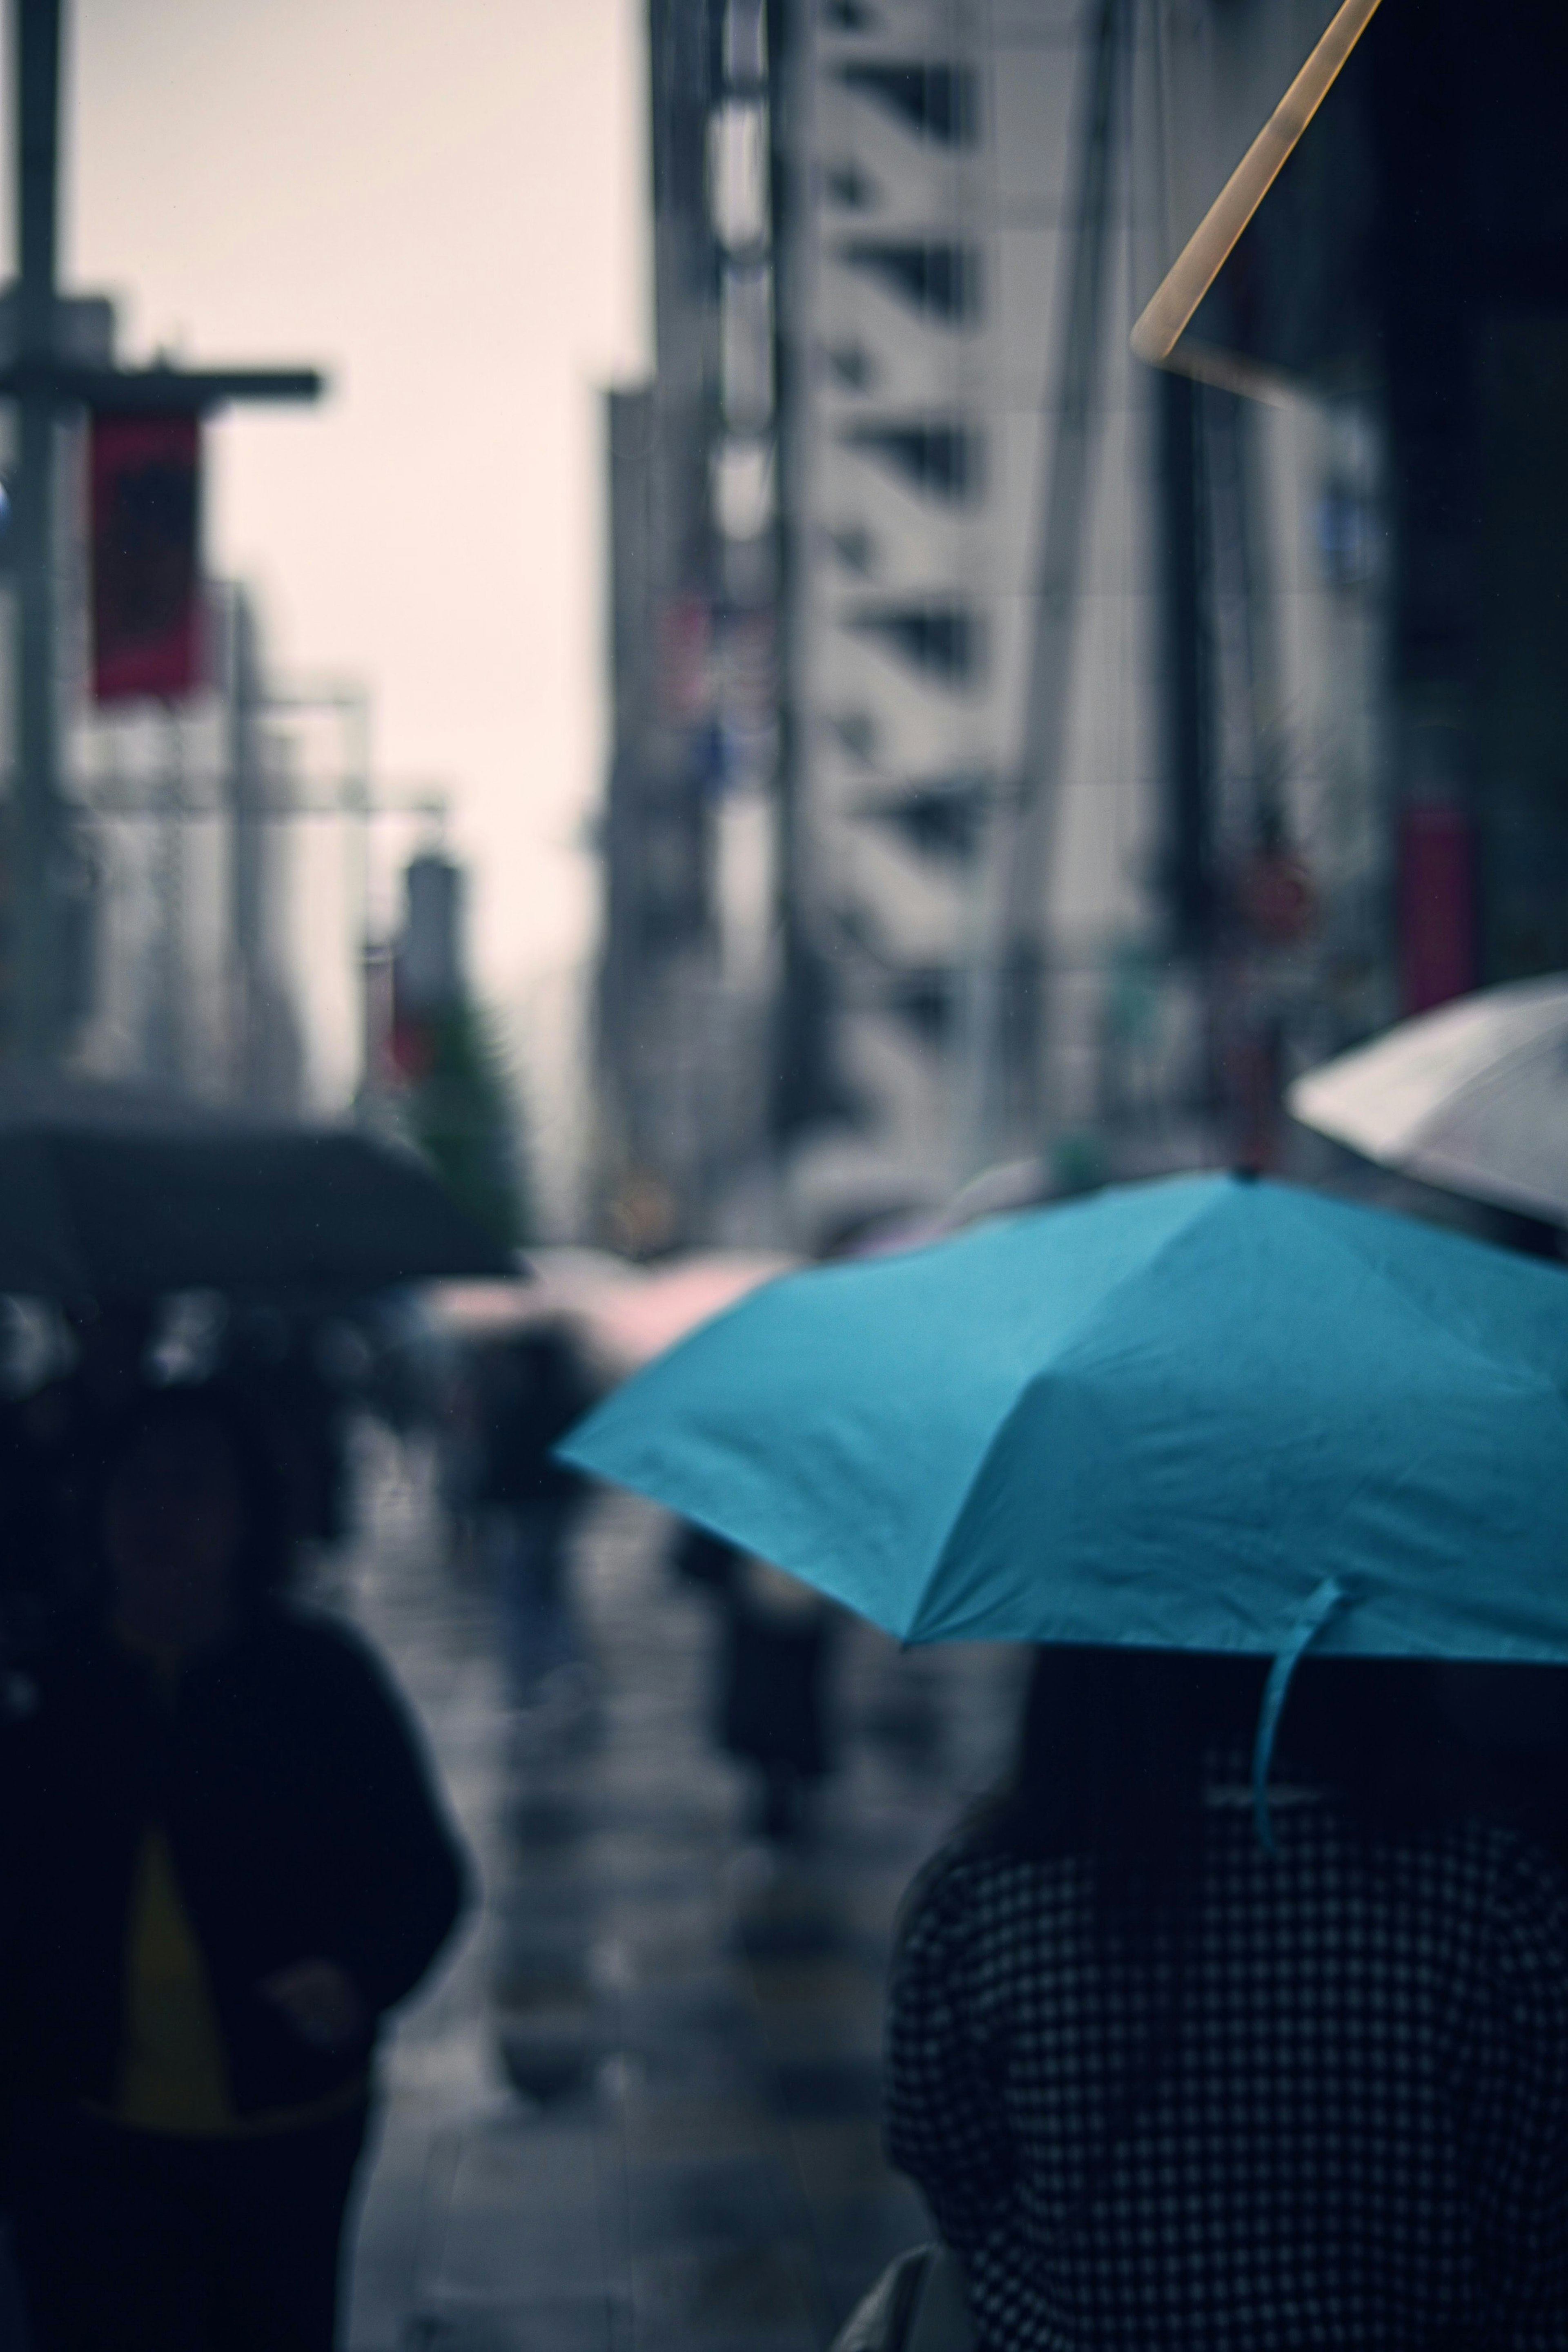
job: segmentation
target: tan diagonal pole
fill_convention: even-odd
[[[1247,226],[1311,122],[1380,5],[1380,0],[1345,0],[1133,328],[1131,342],[1134,356],[1153,365],[1171,365],[1179,340]]]

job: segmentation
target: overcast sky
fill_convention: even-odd
[[[63,277],[69,288],[116,292],[129,355],[172,344],[185,360],[323,362],[334,379],[331,401],[318,411],[231,412],[212,434],[208,544],[215,569],[256,583],[277,662],[287,670],[360,674],[373,688],[378,763],[391,778],[434,778],[453,789],[455,845],[473,861],[476,961],[486,993],[513,1008],[554,1001],[548,979],[581,956],[593,926],[594,879],[582,829],[601,784],[603,719],[599,385],[642,371],[646,345],[643,94],[639,0],[70,0]]]

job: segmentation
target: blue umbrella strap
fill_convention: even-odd
[[[1269,1804],[1268,1789],[1278,1727],[1293,1673],[1306,1651],[1338,1612],[1354,1597],[1350,1587],[1338,1577],[1330,1575],[1314,1590],[1304,1606],[1283,1648],[1272,1661],[1261,1704],[1252,1760],[1252,1790],[1254,1816],[1260,1840],[1266,1851],[1274,1853],[1275,1843]]]

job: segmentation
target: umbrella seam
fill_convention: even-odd
[[[1326,1118],[1294,1112],[1306,1124],[1381,1165],[1398,1168],[1411,1152],[1421,1150],[1433,1123],[1443,1116],[1443,1110],[1434,1110],[1417,1119],[1405,1142],[1375,1151],[1346,1130],[1343,1113]],[[1445,1109],[1463,1092],[1501,1072],[1506,1073],[1554,1043],[1562,1043],[1568,1018],[1568,1006],[1563,1006],[1560,1025],[1509,1048],[1480,1070],[1460,1079],[1445,1100]],[[1400,1033],[1397,1029],[1340,1058],[1338,1066],[1360,1062],[1363,1073],[1382,1055],[1394,1059]],[[1291,1091],[1308,1090],[1317,1082],[1324,1081],[1336,1064],[1306,1073]],[[1499,990],[1485,993],[1500,998],[1505,992]],[[1533,983],[1521,983],[1521,991],[1531,988]]]
[[[1429,1139],[1432,1129],[1463,1097],[1479,1095],[1497,1082],[1511,1078],[1535,1056],[1561,1046],[1568,1036],[1568,1008],[1557,1028],[1508,1049],[1486,1066],[1485,1069],[1458,1082],[1438,1105],[1417,1122],[1408,1143],[1403,1148],[1406,1151],[1422,1148]]]
[[[1361,1258],[1330,1229],[1328,1236],[1333,1248],[1376,1281],[1385,1292],[1413,1308],[1424,1324],[1488,1367],[1517,1380],[1521,1386],[1545,1391],[1563,1416],[1568,1420],[1568,1396],[1558,1383],[1531,1366],[1521,1369],[1506,1362],[1485,1345],[1446,1326],[1420,1297],[1405,1289],[1373,1261]],[[1350,1214],[1381,1215],[1384,1212],[1351,1210]],[[1470,1245],[1484,1250],[1490,1244],[1472,1242]],[[1291,1192],[1295,1188],[1278,1186],[1280,1192]],[[1564,1305],[1568,1307],[1568,1290],[1564,1290]]]
[[[1377,1280],[1385,1293],[1416,1312],[1427,1328],[1493,1372],[1512,1380],[1526,1394],[1543,1394],[1568,1421],[1568,1398],[1554,1381],[1532,1369],[1506,1364],[1462,1334],[1447,1328],[1423,1301],[1404,1290],[1371,1261],[1362,1259],[1330,1228],[1326,1237],[1343,1258]],[[927,1598],[937,1584],[948,1561],[949,1550],[969,1501],[1008,1434],[1031,1398],[1061,1368],[1060,1360],[1048,1370],[1030,1377],[993,1433],[941,1544],[934,1568],[902,1637],[909,1643],[929,1638],[917,1632]],[[1094,1303],[1095,1315],[1115,1299],[1126,1284],[1155,1268],[1171,1249],[1185,1239],[1203,1219],[1195,1217],[1165,1237],[1143,1265],[1124,1276]],[[1343,1497],[1336,1524],[1341,1523],[1357,1500],[1375,1482],[1365,1475]],[[1421,1461],[1429,1459],[1438,1441],[1433,1439],[1402,1472],[1399,1483],[1405,1484]],[[1207,1193],[1204,1210],[1232,1197],[1230,1191]],[[1269,1189],[1282,1197],[1293,1197],[1297,1188],[1281,1184]],[[946,1633],[941,1639],[966,1638]]]
[[[1157,1267],[1167,1253],[1209,1216],[1219,1203],[1229,1201],[1237,1188],[1233,1178],[1214,1175],[1199,1195],[1194,1213],[1161,1239],[1157,1246],[1138,1265],[1130,1268],[1080,1314],[1063,1344],[1063,1353],[1080,1338],[1083,1327],[1120,1296],[1124,1289]],[[922,1638],[917,1632],[926,1594],[936,1586],[947,1561],[949,1549],[973,1494],[1029,1397],[1048,1375],[1039,1372],[1030,1375],[988,1440],[937,1550],[931,1576],[900,1638],[912,1643]]]

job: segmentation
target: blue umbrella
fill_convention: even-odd
[[[1207,1175],[1114,1189],[1086,1202],[1002,1219],[906,1255],[804,1273],[770,1285],[651,1366],[581,1423],[563,1450],[579,1468],[638,1490],[786,1569],[907,1642],[978,1639],[1137,1645],[1266,1654],[1278,1661],[1269,1715],[1277,1715],[1290,1665],[1310,1640],[1343,1654],[1520,1661],[1568,1661],[1568,1281],[1562,1272],[1425,1225],[1273,1182]]]

